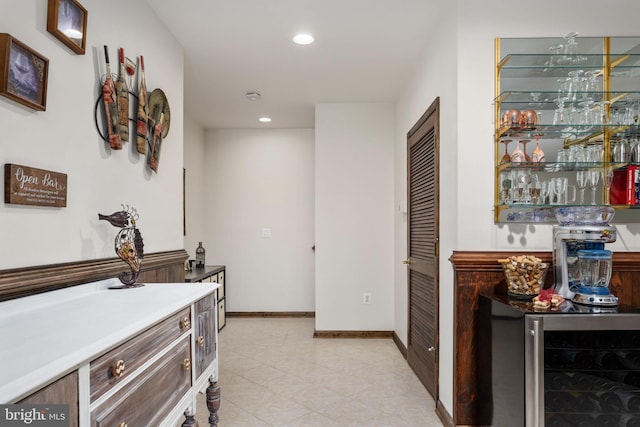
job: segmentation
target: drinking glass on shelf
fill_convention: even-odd
[[[569,100],[575,103],[583,92],[582,77],[581,77],[584,72],[584,70],[577,69],[579,70],[573,70],[567,73],[570,78],[568,82],[568,89],[567,89]]]
[[[580,34],[576,32],[570,32],[563,37],[566,39],[565,46],[563,63],[570,64],[578,64],[586,61],[588,58],[582,55],[576,55],[576,49],[578,44],[576,38]]]
[[[629,160],[631,152],[630,147],[631,149],[628,139],[623,137],[617,142],[612,145],[612,161],[618,163],[627,163]]]
[[[517,192],[518,198],[518,203],[525,203],[523,204],[531,203],[530,190],[530,185],[532,181],[532,177],[529,169],[519,169],[516,173]]]
[[[568,194],[568,189],[569,189],[567,177],[555,177],[551,179],[552,184],[552,192],[555,197],[552,201],[552,204],[563,205],[575,201],[575,186],[570,186],[574,189],[573,195],[571,199],[569,199]]]
[[[603,161],[603,145],[594,144],[587,147],[586,152],[586,162],[591,164],[595,163],[599,163]]]
[[[548,50],[552,53],[551,54],[549,58],[544,64],[548,67],[554,67],[558,62],[559,57],[558,56],[559,52],[563,49],[563,45],[562,44],[558,44],[558,45],[549,46]],[[544,70],[547,71],[547,69]]]
[[[521,163],[525,161],[525,158],[524,153],[520,148],[520,140],[516,138],[516,147],[512,153],[510,159],[511,163]]]
[[[559,96],[555,101],[556,105],[556,108],[554,112],[554,116],[552,124],[555,125],[559,125],[563,124],[567,122],[567,118],[565,115],[565,105],[566,99]]]
[[[541,163],[545,161],[545,155],[539,144],[540,134],[539,134],[534,135],[534,136],[536,140],[536,146],[531,156],[531,161],[534,163]]]
[[[583,205],[584,203],[584,198],[585,190],[587,186],[588,182],[588,174],[586,170],[578,170],[576,173],[576,186],[579,191],[579,199],[578,204]]]
[[[553,204],[553,180],[546,180],[541,182],[541,204]]]
[[[502,171],[500,175],[501,195],[501,204],[510,204],[512,199],[513,174],[513,171]]]
[[[630,162],[634,164],[639,164],[640,162],[640,141],[635,137],[634,137],[630,139],[630,147],[631,153],[630,158]]]
[[[603,188],[605,199],[605,204],[608,205],[610,204],[610,190],[612,183],[614,175],[613,168],[607,167],[602,171],[603,179]]]
[[[523,149],[524,161],[528,163],[532,162],[531,161],[531,157],[527,154],[526,148],[526,145],[531,141],[527,139],[522,139],[524,140],[520,140],[521,145],[522,143]]]
[[[503,140],[499,141],[505,145],[505,151],[500,161],[500,165],[501,164],[509,163],[511,160],[511,156],[508,152],[507,150],[508,144],[513,141],[510,139],[501,139]]]
[[[600,92],[600,83],[598,79],[599,73],[600,75],[600,70],[589,70],[584,73],[586,79],[585,84],[585,92],[597,93]]]
[[[591,204],[595,206],[596,202],[595,198],[596,196],[596,190],[598,186],[600,177],[600,169],[590,169],[586,172],[588,172],[588,185],[591,191]]]

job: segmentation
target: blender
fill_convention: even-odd
[[[609,281],[611,274],[611,251],[604,249],[605,244],[616,241],[616,227],[609,224],[615,211],[610,207],[567,207],[557,209],[555,214],[560,224],[553,227],[553,237],[554,289],[556,293],[579,304],[591,306],[614,307],[618,305],[618,298],[609,292]]]
[[[611,276],[612,256],[611,251],[602,249],[577,250],[580,285],[577,293],[573,296],[573,301],[579,304],[601,306],[616,306],[618,303],[618,298],[610,293],[609,288],[609,281]]]

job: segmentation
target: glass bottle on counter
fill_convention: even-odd
[[[202,246],[202,242],[199,242],[199,244],[195,251],[196,255],[196,268],[203,268],[205,265],[205,248]]]

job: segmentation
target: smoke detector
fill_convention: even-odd
[[[261,98],[261,94],[257,92],[247,92],[245,95],[246,98],[252,101],[255,101]]]

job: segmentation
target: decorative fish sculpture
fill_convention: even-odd
[[[139,217],[135,208],[123,205],[121,210],[108,215],[98,214],[99,220],[105,220],[115,227],[121,228],[116,236],[114,245],[116,254],[130,267],[131,271],[120,273],[119,279],[123,284],[124,288],[144,286],[135,283],[139,275],[141,267],[141,261],[144,255],[143,246],[144,248],[143,240],[140,232],[136,226],[136,221]]]

